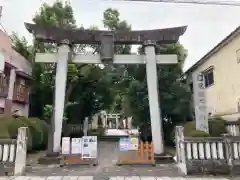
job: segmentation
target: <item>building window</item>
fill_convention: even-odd
[[[0,107],[0,114],[4,114],[4,108]]]
[[[207,71],[203,72],[204,76],[205,87],[207,88],[208,87],[214,84],[214,77],[213,68],[209,69]]]
[[[190,83],[189,86],[190,92],[193,93],[193,83]]]

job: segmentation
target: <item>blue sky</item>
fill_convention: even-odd
[[[92,25],[96,25],[101,29],[103,29],[102,20],[104,10],[110,7],[118,9],[121,15],[121,19],[126,21],[132,25],[132,29],[138,30],[143,29],[151,29],[171,27],[175,26],[188,25],[188,28],[185,34],[181,37],[180,41],[188,51],[188,57],[185,63],[184,69],[188,68],[197,61],[227,35],[237,27],[240,25],[239,16],[240,18],[240,7],[217,6],[195,5],[177,4],[155,3],[131,2],[126,2],[106,0],[70,0],[74,10],[77,23],[80,26],[88,27]],[[0,0],[0,5],[4,5],[1,21],[6,31],[10,33],[15,30],[19,35],[26,36],[30,41],[32,37],[26,30],[23,23],[26,22],[31,22],[33,16],[43,2],[51,3],[55,0],[26,0],[22,1],[18,0]]]

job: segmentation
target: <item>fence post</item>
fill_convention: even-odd
[[[23,175],[25,171],[26,164],[27,146],[27,127],[20,127],[18,130],[17,143],[16,150],[16,154],[14,170],[14,175],[17,176]]]
[[[178,167],[181,169],[182,173],[184,173],[184,175],[187,175],[186,158],[185,153],[184,136],[184,127],[180,126],[176,126],[175,134],[176,142],[176,155]]]
[[[230,173],[232,172],[233,164],[232,162],[233,158],[232,158],[233,156],[232,151],[232,147],[231,138],[229,137],[232,137],[228,134],[223,134],[223,136],[222,134],[225,148],[225,153],[227,164],[228,164]]]

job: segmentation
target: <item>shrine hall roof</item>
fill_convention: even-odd
[[[163,29],[145,30],[129,31],[131,32],[125,31],[115,31],[94,30],[74,29],[66,28],[62,28],[51,26],[43,26],[29,23],[25,23],[26,29],[35,36],[36,40],[43,42],[50,42],[59,43],[64,40],[68,39],[70,43],[77,44],[96,44],[100,43],[102,33],[103,34],[107,34],[111,33],[114,37],[114,43],[119,44],[142,44],[146,40],[153,40],[160,44],[168,44],[175,43],[180,39],[178,38],[186,32],[187,26],[183,26]]]

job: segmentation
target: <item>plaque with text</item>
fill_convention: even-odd
[[[209,132],[208,123],[208,115],[206,103],[206,99],[204,83],[204,78],[202,73],[194,73],[192,77],[193,81],[193,89],[194,103],[195,115],[196,125],[196,129],[199,130],[207,132]]]

